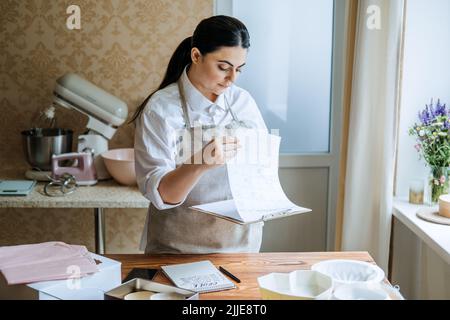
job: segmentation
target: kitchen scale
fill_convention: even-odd
[[[18,180],[1,180],[0,183],[0,195],[3,196],[27,196],[34,188],[36,184],[36,181]]]

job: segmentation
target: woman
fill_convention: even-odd
[[[232,199],[224,163],[235,155],[239,145],[236,138],[216,138],[205,143],[203,150],[182,162],[177,161],[181,139],[179,133],[184,128],[191,132],[199,128],[252,128],[268,131],[254,100],[248,92],[234,85],[235,80],[245,64],[249,42],[249,34],[244,24],[235,18],[224,16],[214,16],[200,21],[192,37],[187,38],[178,46],[169,62],[165,76],[159,88],[148,97],[137,110],[133,118],[136,123],[135,144],[136,175],[140,191],[151,201],[140,249],[148,253],[205,253],[228,252],[258,252],[261,245],[263,222],[244,226],[189,209],[190,206],[224,200]],[[213,157],[213,161],[201,160],[206,151]]]

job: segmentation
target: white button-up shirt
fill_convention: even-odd
[[[176,159],[177,149],[176,144],[177,132],[185,127],[185,122],[178,87],[175,82],[155,93],[148,102],[141,115],[136,122],[135,141],[134,145],[135,151],[135,167],[138,186],[143,195],[152,202],[155,207],[160,210],[169,209],[181,205],[184,201],[174,205],[164,203],[158,191],[160,181],[166,174],[176,168]],[[232,121],[232,115],[227,110],[226,101],[239,119],[251,124],[254,128],[268,131],[255,101],[248,92],[234,85],[231,86],[220,95],[219,95],[214,103],[208,99],[190,82],[185,69],[181,77],[190,119],[192,123],[187,127],[191,127],[194,123],[204,125],[226,125]]]

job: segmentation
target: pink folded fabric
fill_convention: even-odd
[[[45,243],[0,247],[0,269],[8,284],[15,284],[54,280],[58,280],[84,276],[91,273],[97,272],[98,268],[94,260],[89,253],[85,246],[71,245],[61,242],[47,242]]]
[[[51,261],[83,255],[88,252],[85,246],[69,245],[63,242],[47,242],[43,243],[0,247],[0,269],[7,267],[11,267],[15,265],[21,265],[25,263],[39,263],[47,261]]]

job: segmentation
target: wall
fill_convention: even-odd
[[[75,3],[81,7],[81,30],[67,30],[66,25],[66,9],[74,1],[34,0],[7,0],[0,3],[0,178],[22,178],[27,167],[22,150],[20,132],[35,125],[38,112],[50,104],[52,91],[56,78],[67,72],[76,72],[125,101],[129,107],[130,116],[136,107],[160,82],[172,53],[180,41],[191,34],[200,20],[213,14],[213,0],[151,0],[79,0]],[[0,214],[0,245],[4,245],[56,240],[85,244],[93,251],[94,218],[90,209],[51,209],[1,209]],[[136,252],[145,217],[146,210],[106,210],[106,249],[107,253]],[[78,135],[84,130],[87,119],[72,111],[59,109],[57,118],[59,127],[72,128]],[[110,148],[129,147],[133,145],[134,126],[127,124],[121,127],[110,142]]]

